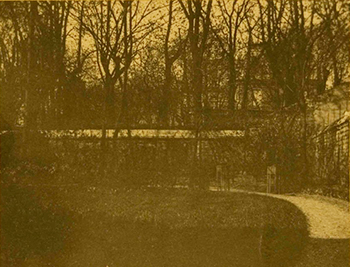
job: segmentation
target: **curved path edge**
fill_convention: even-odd
[[[236,189],[232,189],[231,192],[240,192],[250,194],[254,194],[277,198],[285,200],[290,202],[302,211],[306,216],[308,221],[310,237],[314,238],[331,239],[350,239],[350,216],[349,211],[346,211],[335,204],[322,201],[318,199],[310,198],[302,196],[280,195],[278,194],[264,193],[249,191]],[[213,191],[217,189],[212,188]]]

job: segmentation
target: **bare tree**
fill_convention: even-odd
[[[194,170],[198,171],[200,167],[201,143],[198,139],[203,122],[203,115],[204,99],[202,98],[203,94],[203,66],[202,66],[204,54],[205,53],[210,26],[210,21],[212,6],[212,0],[210,0],[206,3],[200,0],[192,1],[187,1],[187,4],[180,0],[179,2],[187,19],[188,25],[188,37],[191,56],[191,64],[190,68],[191,70],[191,88],[193,92],[194,99],[194,103],[196,138],[194,162],[195,166]],[[191,181],[195,184],[205,186],[204,181]],[[194,179],[198,179],[198,173],[194,174]]]
[[[103,82],[105,95],[103,103],[103,108],[102,137],[102,146],[104,146],[105,142],[108,119],[114,111],[114,87],[118,79],[125,70],[127,63],[123,57],[122,58],[123,52],[120,42],[123,35],[123,23],[126,23],[122,18],[123,14],[122,10],[117,6],[119,4],[114,1],[109,1],[105,2],[92,2],[87,5],[86,10],[87,16],[83,23],[85,29],[89,32],[93,39],[95,45],[96,51],[98,69]]]
[[[162,98],[160,106],[160,115],[161,123],[164,127],[169,124],[169,111],[171,108],[171,98],[172,76],[172,68],[174,63],[180,56],[182,51],[185,44],[185,40],[182,40],[180,30],[177,37],[178,41],[177,48],[171,49],[170,38],[172,32],[172,28],[174,17],[174,0],[170,0],[168,6],[168,19],[165,38],[164,45],[164,54],[165,66],[164,79],[164,83],[162,87]]]
[[[278,112],[284,113],[283,120],[291,122],[289,128],[291,129],[298,123],[302,122],[302,126],[296,134],[295,138],[300,138],[301,145],[300,158],[300,172],[305,181],[309,180],[308,169],[307,147],[308,145],[308,103],[309,97],[314,91],[313,80],[319,67],[314,59],[315,47],[316,42],[322,38],[324,34],[324,28],[322,24],[316,23],[320,19],[316,17],[316,2],[290,1],[284,0],[282,1],[269,1],[265,3],[258,1],[260,17],[259,18],[260,22],[258,31],[261,39],[262,48],[271,73],[272,78],[275,82],[275,107]],[[285,123],[281,123],[281,133],[286,133]]]
[[[318,18],[321,22],[314,27],[317,28],[321,31],[322,37],[315,40],[314,61],[314,65],[317,72],[317,79],[319,82],[318,93],[322,93],[325,89],[327,80],[333,79],[333,86],[339,85],[342,81],[347,72],[349,61],[349,25],[342,23],[348,20],[349,14],[349,10],[344,1],[316,1],[313,7],[314,16]]]
[[[85,28],[90,34],[94,40],[96,51],[98,69],[103,82],[105,94],[104,107],[104,117],[102,125],[102,140],[106,139],[106,131],[107,125],[113,125],[117,122],[124,124],[128,124],[128,92],[127,88],[128,80],[128,70],[135,55],[138,51],[138,46],[144,39],[151,30],[150,21],[143,23],[146,19],[155,9],[150,8],[151,2],[146,3],[125,1],[108,1],[106,2],[92,2],[87,5],[86,10],[86,18],[83,23]],[[121,111],[117,117],[116,110],[115,86],[118,80],[122,88],[121,105]]]
[[[229,81],[228,88],[229,86],[228,103],[229,109],[233,111],[236,107],[235,99],[237,87],[236,81],[237,77],[237,53],[240,48],[237,42],[241,40],[241,32],[240,30],[242,23],[246,17],[248,10],[249,12],[250,6],[249,1],[232,1],[222,0],[218,2],[218,8],[220,11],[220,16],[216,24],[212,26],[213,32],[219,43],[221,48],[227,59],[229,68]]]

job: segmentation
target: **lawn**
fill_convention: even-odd
[[[293,205],[282,200],[249,194],[200,191],[193,191],[181,189],[156,189],[114,190],[103,188],[89,188],[81,186],[71,187],[28,187],[11,185],[2,188],[1,204],[1,266],[151,266],[294,266],[307,242],[307,225],[305,216]]]

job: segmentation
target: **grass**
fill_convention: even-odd
[[[234,193],[194,191],[179,189],[141,189],[126,191],[120,191],[103,188],[67,187],[62,188],[42,187],[22,187],[14,186],[2,187],[1,234],[1,266],[93,266],[257,266],[294,266],[307,240],[307,225],[305,216],[293,205],[282,200],[262,196]]]
[[[350,266],[349,255],[350,248],[349,239],[321,239],[313,238],[308,241],[301,259],[297,264],[296,267],[321,267],[325,266],[330,267],[346,267]]]

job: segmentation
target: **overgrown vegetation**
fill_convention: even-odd
[[[349,52],[349,9],[346,0],[301,1],[283,0],[279,1],[180,0],[163,2],[151,1],[104,1],[0,2],[0,63],[1,114],[13,129],[20,127],[23,144],[31,142],[30,135],[33,131],[54,129],[101,129],[101,147],[105,149],[107,129],[126,130],[137,128],[166,129],[190,129],[195,132],[190,158],[193,172],[189,180],[197,187],[207,188],[208,180],[201,172],[208,162],[202,162],[200,132],[215,129],[230,129],[263,132],[259,141],[247,136],[246,145],[230,147],[232,157],[227,159],[241,172],[248,172],[257,178],[268,165],[276,165],[285,190],[296,190],[309,185],[321,175],[312,169],[316,160],[309,153],[315,131],[313,113],[318,99],[323,98],[327,102],[333,101],[327,94],[328,89],[344,84],[348,78]],[[322,172],[346,188],[341,180],[348,176],[347,165],[339,172],[336,167]],[[224,141],[217,154],[223,154]]]

